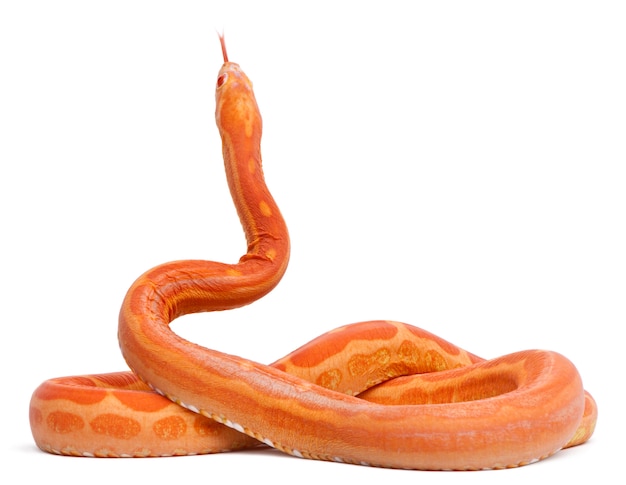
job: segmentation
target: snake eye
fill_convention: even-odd
[[[219,88],[224,85],[228,77],[227,73],[224,73],[219,76],[217,80],[217,88]]]

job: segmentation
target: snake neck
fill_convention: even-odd
[[[191,313],[229,309],[248,304],[262,297],[274,288],[285,273],[289,261],[290,245],[287,227],[280,211],[266,184],[263,171],[261,153],[262,120],[250,81],[236,63],[226,62],[220,71],[216,91],[216,121],[221,137],[225,172],[230,192],[246,237],[247,251],[236,264],[230,264],[198,260],[172,262],[155,267],[139,277],[129,290],[122,307],[120,323],[123,327],[136,320],[157,321],[167,324],[180,315]]]

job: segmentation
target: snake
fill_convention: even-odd
[[[423,329],[400,322],[379,320],[351,324],[329,331],[268,366],[186,341],[170,328],[170,322],[185,314],[233,309],[254,302],[274,289],[286,271],[291,251],[287,226],[264,178],[261,154],[262,120],[250,80],[238,64],[229,61],[223,34],[219,36],[224,62],[216,81],[216,123],[220,133],[227,182],[247,241],[247,252],[234,264],[192,259],[165,263],[148,270],[133,283],[123,301],[119,315],[118,341],[129,371],[55,378],[44,381],[32,394],[28,416],[36,447],[53,454],[92,457],[140,457],[196,455],[268,446],[297,457],[379,467],[424,470],[474,470],[512,468],[537,462],[563,449],[586,442],[593,434],[597,418],[597,403],[583,387],[579,372],[571,361],[555,351],[527,350],[485,360]]]

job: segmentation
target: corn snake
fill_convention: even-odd
[[[583,390],[581,379],[572,363],[558,353],[535,350],[521,352],[486,361],[426,331],[398,322],[374,321],[348,325],[321,336],[269,366],[191,344],[169,330],[169,322],[186,313],[232,309],[251,303],[271,291],[286,271],[290,249],[288,230],[263,178],[260,148],[262,123],[250,81],[236,63],[229,62],[221,36],[224,64],[218,74],[216,92],[216,121],[221,134],[227,181],[248,242],[248,252],[235,264],[193,260],[167,263],[147,271],[132,284],[121,307],[118,335],[122,352],[132,372],[58,378],[44,382],[32,395],[30,411],[31,427],[37,446],[51,453],[86,456],[164,456],[208,453],[268,445],[296,456],[376,466],[417,469],[490,469],[524,465],[546,457],[563,448],[583,443],[592,435],[598,411],[592,397]]]

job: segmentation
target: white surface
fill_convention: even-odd
[[[229,313],[186,317],[173,328],[201,344],[268,363],[321,333],[342,324],[383,317],[419,325],[485,358],[534,347],[557,350],[574,361],[601,408],[598,428],[590,443],[529,467],[504,472],[427,474],[428,483],[527,483],[533,479],[593,479],[602,469],[621,464],[618,441],[624,434],[623,350],[618,334],[626,322],[625,145],[626,122],[625,17],[622,2],[418,2],[319,2],[210,2],[52,2],[4,2],[0,8],[0,170],[4,388],[2,458],[5,475],[67,483],[104,482],[142,474],[141,483],[170,483],[229,475],[288,484],[294,477],[376,479],[407,483],[425,478],[421,472],[391,471],[308,461],[261,452],[150,460],[71,459],[47,455],[34,448],[27,420],[30,393],[49,377],[125,369],[116,341],[117,311],[128,285],[144,270],[171,259],[200,258],[234,262],[246,248],[224,179],[219,140],[213,118],[215,77],[222,60],[215,29],[225,29],[230,56],[253,80],[265,127],[263,147],[266,178],[289,223],[294,254],[287,275],[274,292],[254,305]]]

